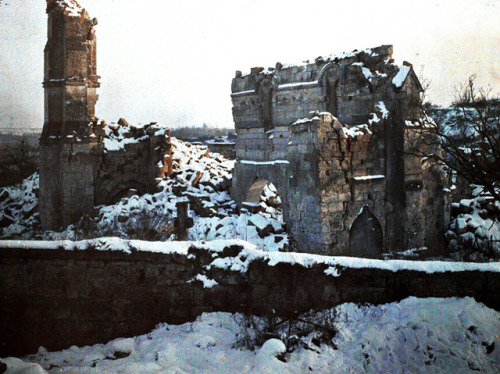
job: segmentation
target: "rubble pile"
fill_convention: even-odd
[[[273,219],[282,220],[283,212],[282,207],[282,203],[281,199],[277,193],[277,189],[272,183],[268,183],[264,188],[261,197],[260,208],[261,206],[261,213],[264,217]]]
[[[240,239],[247,240],[268,251],[284,250],[288,249],[288,239],[282,217],[281,201],[276,194],[276,189],[271,185],[264,188],[258,212],[252,213],[244,209],[238,214],[236,204],[229,194],[232,181],[231,171],[234,167],[234,161],[225,159],[222,155],[209,152],[207,146],[197,146],[172,138],[173,153],[172,158],[172,175],[158,181],[158,192],[141,196],[135,195],[123,198],[113,205],[95,207],[94,217],[84,217],[79,225],[72,225],[60,232],[41,232],[38,217],[38,200],[36,196],[38,189],[38,174],[29,178],[21,185],[0,190],[0,239],[27,239],[42,238],[46,240],[59,240],[63,239],[76,240],[104,236],[132,237],[142,234],[139,238],[147,240],[175,240],[172,227],[177,211],[176,204],[181,201],[189,201],[189,214],[193,219],[194,225],[189,231],[189,240]]]
[[[478,185],[472,192],[472,198],[468,199],[463,199],[458,203],[453,203],[451,206],[453,219],[448,230],[445,235],[454,258],[472,261],[483,261],[500,258],[500,202],[493,200],[495,199]]]
[[[15,186],[0,188],[0,238],[8,238],[13,237],[21,239],[29,239],[33,237],[34,230],[40,226],[38,211],[38,200],[37,196],[38,190],[38,174],[36,173],[26,179],[20,184]]]

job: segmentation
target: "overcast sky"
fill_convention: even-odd
[[[172,126],[208,123],[212,126],[232,126],[230,91],[231,80],[236,70],[248,71],[253,66],[274,66],[276,62],[298,62],[337,52],[373,47],[383,44],[393,44],[396,62],[408,61],[432,83],[427,96],[436,104],[447,104],[453,99],[453,86],[465,81],[470,74],[478,74],[478,84],[489,87],[495,93],[500,93],[500,0],[353,0],[347,1],[321,0],[78,0],[92,17],[98,18],[97,34],[98,50],[98,74],[102,76],[96,115],[110,122],[122,117],[133,123],[154,121]],[[0,0],[0,127],[11,126],[41,127],[43,123],[43,50],[46,40],[45,0]]]

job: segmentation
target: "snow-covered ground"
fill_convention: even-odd
[[[500,373],[500,313],[490,309],[470,298],[420,299],[411,297],[400,302],[378,306],[361,306],[350,303],[339,306],[333,323],[338,332],[326,345],[314,340],[318,333],[312,333],[299,339],[299,344],[292,346],[284,355],[286,336],[282,335],[281,339],[270,339],[261,347],[253,351],[242,347],[239,343],[245,334],[241,316],[227,313],[215,313],[203,314],[195,322],[178,325],[162,324],[148,334],[132,338],[117,339],[105,344],[83,347],[74,346],[61,352],[49,352],[41,347],[37,354],[19,359],[5,358],[8,367],[7,374],[58,373],[110,373],[310,373],[466,373],[471,372]],[[318,313],[318,322],[324,321]]]

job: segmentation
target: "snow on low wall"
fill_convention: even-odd
[[[33,353],[40,345],[52,350],[103,342],[119,337],[133,336],[149,332],[159,322],[179,323],[194,319],[203,312],[220,311],[289,315],[309,310],[331,307],[344,302],[383,303],[399,300],[408,296],[431,297],[472,296],[490,307],[500,310],[500,263],[478,264],[370,260],[291,253],[266,253],[243,241],[221,241],[194,243],[152,243],[114,239],[100,239],[80,242],[40,242],[0,241],[0,357]]]

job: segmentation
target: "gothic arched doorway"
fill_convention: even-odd
[[[350,249],[349,254],[355,257],[376,258],[380,257],[383,247],[383,233],[382,228],[377,218],[372,214],[367,206],[364,206],[361,211],[352,224],[350,231],[350,237],[349,241]]]

